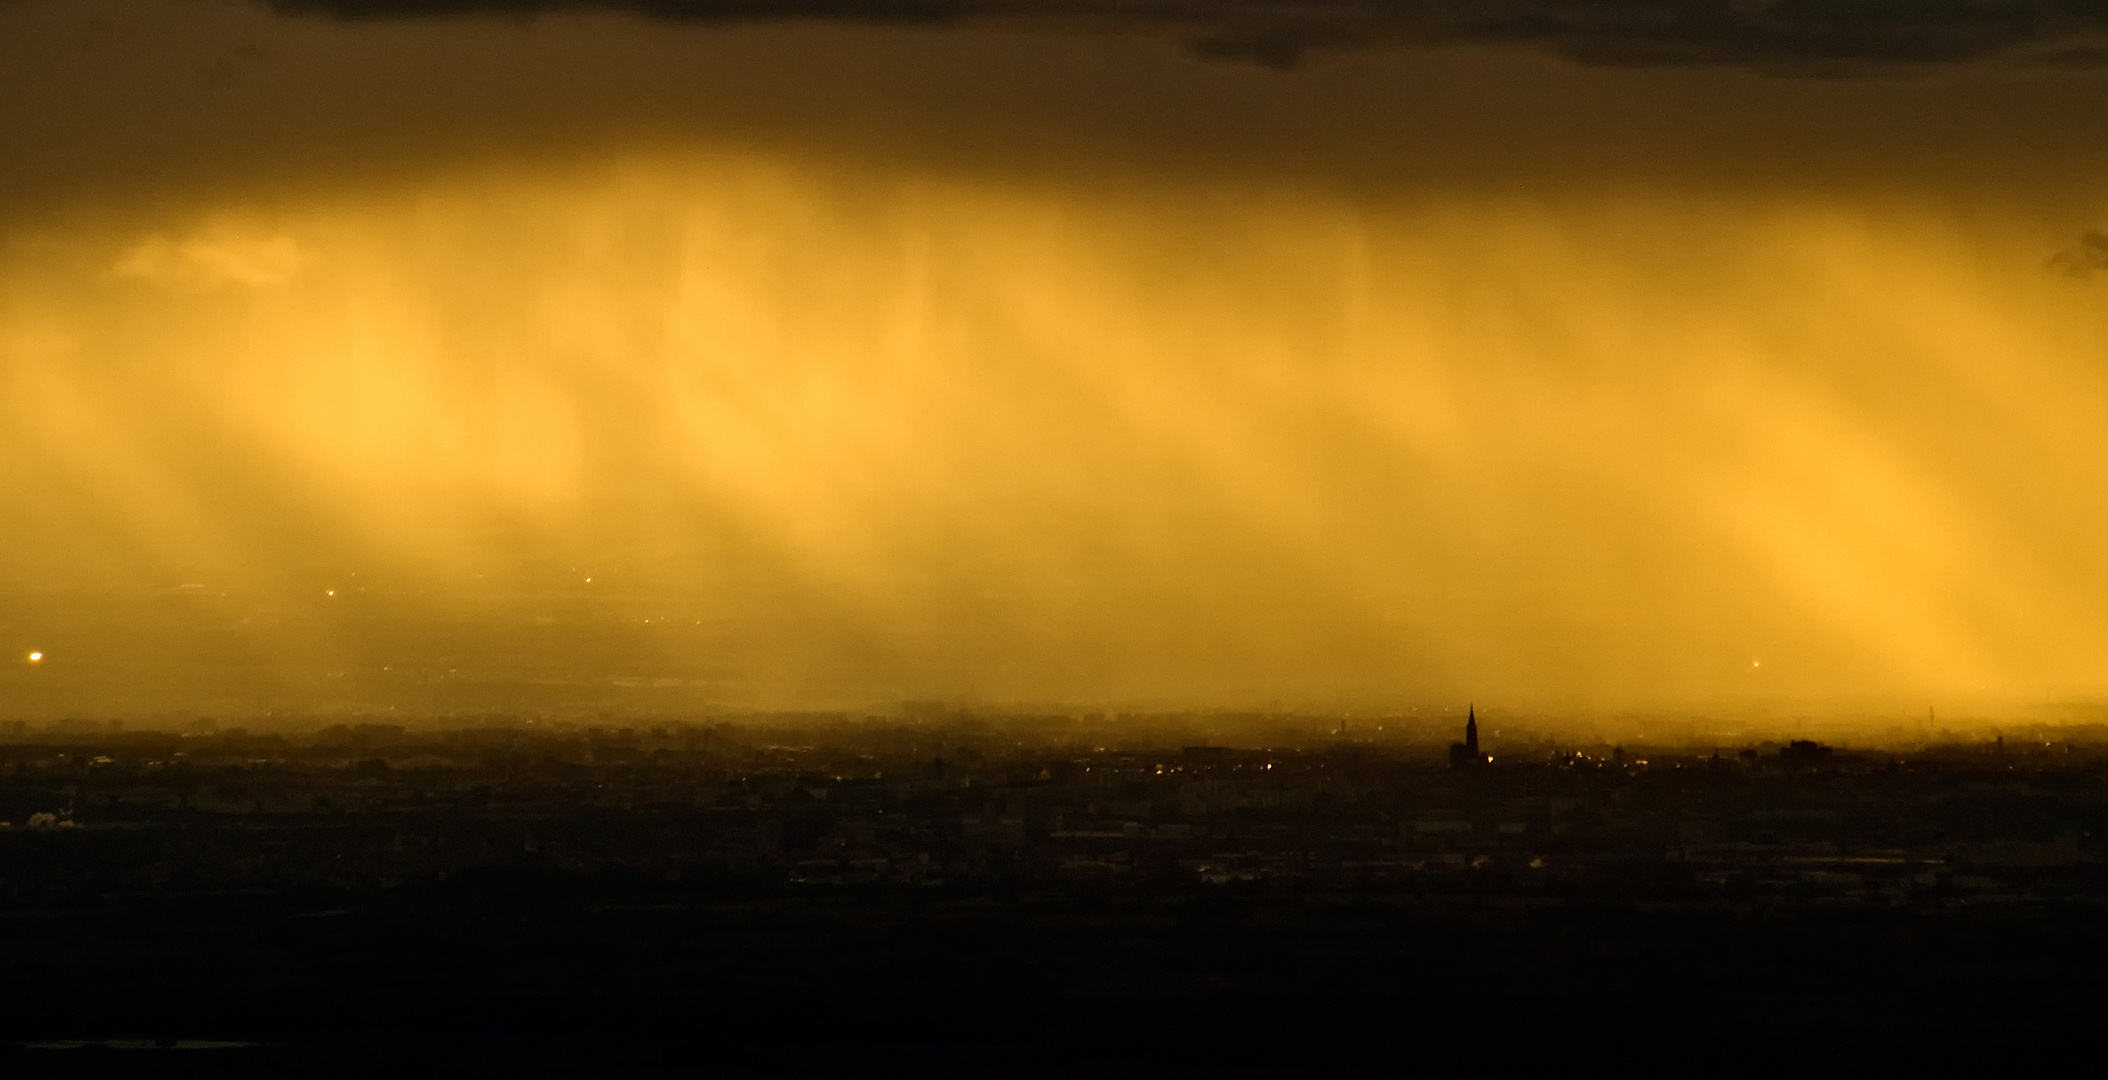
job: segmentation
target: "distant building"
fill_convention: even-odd
[[[1449,763],[1452,768],[1463,768],[1474,767],[1485,764],[1487,760],[1480,750],[1478,736],[1478,730],[1475,719],[1475,705],[1469,707],[1467,714],[1467,722],[1463,741],[1451,744],[1449,751]]]
[[[1821,744],[1812,740],[1793,740],[1780,753],[1780,758],[1786,763],[1792,765],[1812,765],[1825,762],[1833,757],[1833,748]]]

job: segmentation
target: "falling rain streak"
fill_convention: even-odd
[[[2099,223],[2068,196],[1942,196],[1921,184],[1689,183],[1603,172],[1548,181],[1339,183],[1289,168],[1195,171],[1109,152],[1099,168],[1000,166],[940,154],[836,152],[698,132],[565,153],[435,157],[346,183],[219,179],[132,200],[85,190],[67,212],[13,225],[0,255],[0,511],[10,523],[7,633],[66,644],[67,664],[9,684],[17,712],[277,708],[836,707],[925,697],[988,703],[1393,706],[1490,689],[1513,703],[1651,707],[2089,695],[2108,689],[2108,554],[2101,546],[2108,283],[2056,254]],[[1195,95],[1297,76],[1207,71],[1174,53],[1135,63]],[[1664,77],[1611,72],[1590,79],[1643,89]],[[538,31],[601,34],[591,19]]]

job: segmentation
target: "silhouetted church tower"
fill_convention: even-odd
[[[1485,760],[1479,749],[1478,730],[1475,718],[1475,703],[1468,707],[1464,741],[1459,743],[1452,743],[1449,750],[1449,759],[1451,767],[1469,767],[1483,764]]]

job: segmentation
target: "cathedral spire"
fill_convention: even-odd
[[[1475,710],[1475,702],[1467,710],[1467,721],[1463,741],[1450,744],[1449,759],[1452,768],[1468,768],[1485,764],[1487,759],[1480,753]]]

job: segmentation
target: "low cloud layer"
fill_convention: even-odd
[[[681,23],[825,20],[912,24],[1048,23],[1182,35],[1200,56],[1288,67],[1312,51],[1399,45],[1492,45],[1537,47],[1582,63],[1624,65],[1717,65],[1749,67],[1781,74],[1845,74],[2000,58],[2055,65],[2092,65],[2108,58],[2108,4],[2092,0],[1519,0],[1497,4],[1446,0],[783,0],[271,0],[275,10],[359,19],[616,9]]]

